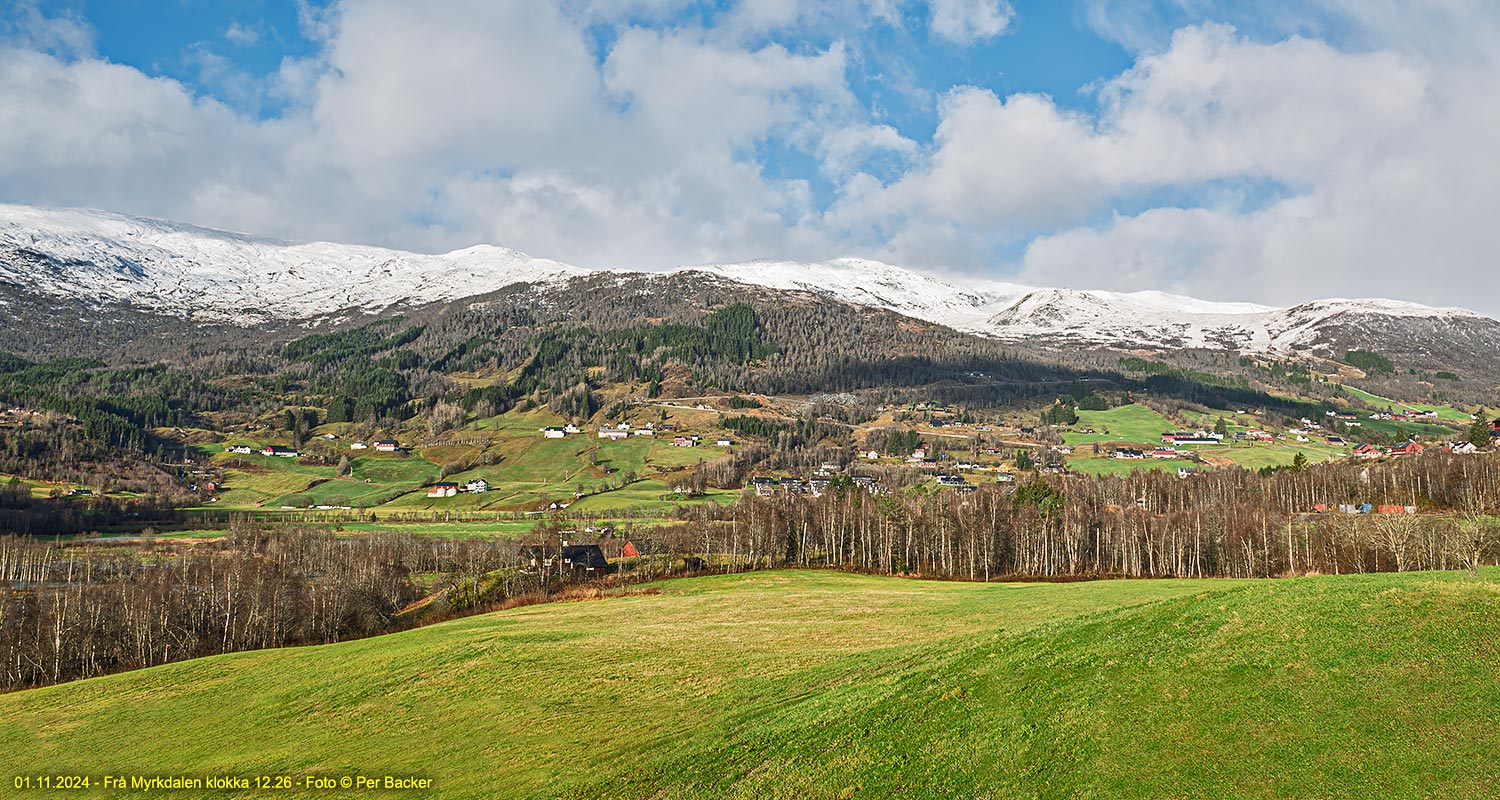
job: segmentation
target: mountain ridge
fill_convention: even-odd
[[[318,320],[472,297],[520,283],[561,286],[572,279],[601,274],[667,275],[697,272],[776,290],[809,292],[844,302],[881,308],[969,333],[1016,342],[1039,340],[1080,346],[1231,349],[1249,353],[1328,351],[1336,344],[1327,329],[1337,327],[1357,339],[1360,327],[1389,329],[1392,320],[1419,320],[1485,347],[1500,339],[1500,322],[1468,309],[1432,307],[1398,300],[1330,298],[1281,308],[1248,302],[1209,301],[1155,290],[1120,292],[1037,287],[991,280],[945,278],[869,259],[841,258],[818,262],[774,260],[684,266],[661,272],[583,268],[493,245],[478,245],[441,254],[424,254],[362,245],[294,242],[103,211],[0,205],[0,281],[33,293],[106,303],[191,319],[249,326],[275,321]]]

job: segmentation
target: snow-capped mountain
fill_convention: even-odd
[[[877,262],[858,259],[841,259],[818,263],[766,261],[696,268],[744,283],[809,292],[853,303],[875,306],[985,336],[1014,341],[1040,340],[1087,345],[1233,349],[1248,352],[1285,352],[1331,345],[1327,328],[1402,319],[1475,325],[1494,333],[1500,332],[1500,322],[1461,308],[1435,308],[1403,301],[1330,299],[1281,308],[1242,302],[1215,302],[1156,291],[1121,292],[1040,288],[990,281],[950,281]]]
[[[478,246],[439,255],[425,255],[373,247],[324,243],[293,243],[105,212],[0,205],[0,280],[42,294],[107,303],[197,319],[251,324],[268,320],[316,317],[347,310],[380,311],[393,306],[457,299],[515,283],[555,280],[585,274],[585,270],[493,246]]]
[[[0,205],[0,288],[200,320],[252,325],[263,322],[312,319],[472,297],[518,283],[555,284],[596,272],[494,246],[478,246],[435,256],[372,247],[324,243],[292,243],[104,212]],[[849,303],[876,307],[996,339],[1117,347],[1226,348],[1249,352],[1334,351],[1338,348],[1380,346],[1382,337],[1396,339],[1395,349],[1480,352],[1500,347],[1500,322],[1464,309],[1431,307],[1390,300],[1323,300],[1282,309],[1249,303],[1215,302],[1153,291],[1127,293],[1030,287],[994,281],[947,279],[864,259],[838,259],[815,263],[772,261],[682,267],[677,273],[700,272],[746,284],[811,293]]]

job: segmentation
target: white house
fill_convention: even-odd
[[[552,439],[560,439],[565,437],[567,433],[566,428],[555,426],[549,426],[542,429],[541,430],[545,438]]]
[[[367,449],[368,447],[367,443],[360,441],[355,441],[350,444],[350,450],[358,450]]]
[[[472,493],[482,493],[487,492],[489,485],[485,479],[480,478],[471,480],[465,486],[465,491]]]

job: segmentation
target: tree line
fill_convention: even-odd
[[[1492,515],[1500,506],[1500,464],[1494,459],[1434,455],[1373,465],[1339,464],[1266,475],[1244,470],[1220,470],[1183,479],[1151,470],[1124,476],[1038,476],[1013,488],[989,483],[966,493],[919,485],[875,496],[837,478],[823,496],[745,497],[734,506],[693,508],[673,540],[727,570],[789,566],[838,568],[897,575],[978,580],[1009,578],[1189,577],[1271,577],[1296,574],[1474,568],[1499,556],[1500,526]],[[1394,513],[1352,514],[1338,512],[1338,505],[1368,503]]]
[[[0,537],[0,690],[33,687],[220,653],[347,640],[401,629],[423,622],[463,613],[492,598],[512,596],[537,587],[516,571],[496,570],[517,563],[516,546],[505,540],[464,540],[388,535],[338,538],[324,531],[304,528],[263,529],[240,520],[223,541],[197,544],[73,545],[13,536]],[[401,614],[403,608],[431,595],[421,614]],[[418,573],[436,577],[419,582]]]

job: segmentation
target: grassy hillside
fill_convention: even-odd
[[[1161,443],[1161,433],[1177,430],[1177,426],[1156,412],[1144,406],[1132,404],[1117,407],[1104,411],[1078,411],[1079,421],[1077,427],[1092,427],[1097,433],[1090,434],[1069,432],[1064,434],[1064,443],[1071,445],[1090,444],[1096,442],[1129,442],[1145,444]]]
[[[805,572],[747,574],[670,582],[660,594],[524,608],[354,643],[219,657],[0,697],[0,770],[7,773],[400,774],[433,777],[438,797],[1336,797],[1492,796],[1500,787],[1500,737],[1492,723],[1500,712],[1500,571],[1477,582],[1449,574],[1372,575],[1265,581],[1132,581],[1033,585],[940,583]]]

